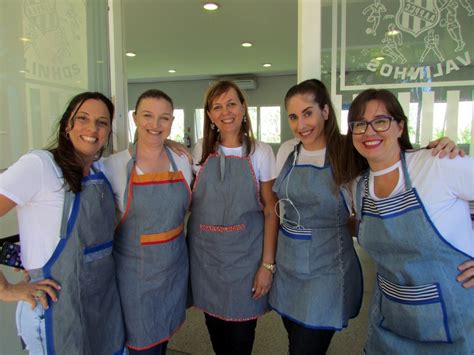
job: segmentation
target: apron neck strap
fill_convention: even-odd
[[[221,181],[224,181],[225,175],[225,155],[222,148],[221,144],[218,144],[218,148],[217,149],[219,157],[219,163],[220,161],[219,167],[220,177]],[[242,148],[242,157],[245,153],[246,154],[247,149],[247,145],[244,139],[242,142],[241,150]]]
[[[411,180],[409,175],[406,161],[405,152],[403,151],[400,152],[400,157],[402,165],[402,171],[404,176],[405,184],[405,188],[407,191],[411,189],[412,187]]]

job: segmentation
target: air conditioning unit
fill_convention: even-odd
[[[237,84],[238,87],[242,90],[252,90],[257,89],[257,83],[256,79],[234,79],[230,78],[228,80],[232,80],[233,82]],[[210,84],[208,85],[212,85],[217,81],[212,81],[208,83]],[[227,80],[227,79],[227,78],[223,78],[223,80]]]

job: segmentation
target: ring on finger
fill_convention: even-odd
[[[39,299],[45,296],[45,292],[42,290],[36,290],[35,295],[34,293],[34,298],[38,300]]]

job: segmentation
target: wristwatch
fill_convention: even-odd
[[[275,263],[271,264],[273,263],[268,263],[262,262],[261,267],[262,265],[265,269],[269,270],[273,275],[276,271],[276,265]]]

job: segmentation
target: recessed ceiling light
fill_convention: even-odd
[[[262,64],[264,65],[262,66],[267,68],[272,66],[272,64],[270,63],[269,63]]]
[[[253,45],[252,43],[248,42],[245,42],[241,43],[241,46],[244,47],[249,48],[247,47],[252,47]]]
[[[218,4],[217,4],[213,2],[207,2],[209,3],[205,3],[203,6],[204,9],[209,11],[213,11],[218,9],[219,8]]]
[[[134,57],[137,55],[133,52],[128,52],[127,51],[126,56],[130,57]]]
[[[20,37],[19,39],[24,42],[28,42],[32,40],[31,39],[26,37]]]
[[[383,56],[379,56],[379,57],[374,58],[379,61],[383,60],[385,58]]]
[[[26,70],[19,70],[19,73],[24,74],[26,73]]]
[[[394,36],[400,33],[398,30],[391,30],[387,32],[387,35],[392,36]]]
[[[172,69],[169,69],[168,72],[171,73],[176,73],[176,70]]]

